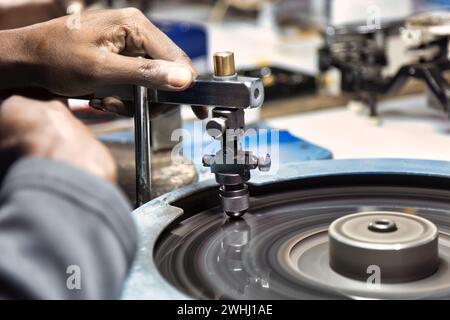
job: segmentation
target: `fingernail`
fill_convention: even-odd
[[[177,87],[182,87],[189,83],[192,79],[192,75],[191,71],[187,68],[183,67],[172,67],[169,69],[168,76],[168,82],[170,86]]]
[[[89,106],[95,109],[100,111],[104,111],[104,107],[101,103],[93,102],[91,101],[89,104]]]

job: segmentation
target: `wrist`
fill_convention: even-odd
[[[33,30],[28,27],[23,28],[0,31],[0,37],[2,44],[0,48],[0,73],[7,76],[0,77],[0,89],[7,89],[25,87],[34,87],[39,85],[38,75],[42,72],[35,52],[39,42],[37,37],[33,34]]]

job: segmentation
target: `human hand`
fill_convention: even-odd
[[[0,162],[2,169],[18,158],[28,156],[40,157],[65,162],[112,182],[117,180],[117,171],[115,161],[107,148],[95,138],[91,131],[72,115],[65,105],[57,101],[39,101],[17,96],[13,96],[3,102],[0,106]]]
[[[0,50],[0,55],[4,50],[3,61],[0,60],[0,70],[12,75],[7,79],[0,78],[0,89],[24,87],[41,87],[55,94],[66,96],[79,96],[94,93],[96,89],[115,84],[132,84],[165,90],[183,90],[190,86],[197,74],[190,60],[185,53],[157,28],[138,9],[129,8],[114,10],[93,10],[80,13],[78,17],[74,14],[24,28],[12,30],[2,35],[5,39],[8,46]],[[108,97],[101,100],[95,100],[90,103],[93,107],[121,114],[129,115],[133,113],[132,106],[126,105],[116,97]],[[199,118],[204,118],[208,115],[206,109],[198,108],[194,111]],[[155,59],[137,58],[137,56],[148,55]],[[79,23],[73,23],[74,19],[79,19]]]
[[[92,93],[98,88],[118,84],[133,84],[163,90],[183,90],[189,87],[197,75],[191,61],[184,52],[146,18],[139,10],[132,8],[114,10],[99,10],[87,11],[81,14],[79,28],[71,29],[66,26],[71,16],[52,20],[29,28],[27,37],[33,45],[33,63],[41,71],[35,73],[35,85],[41,86],[54,93],[67,96],[78,96]],[[114,97],[109,97],[99,101],[94,101],[91,105],[120,113],[125,113],[130,110],[118,99]],[[153,59],[147,59],[136,56],[150,55]]]
[[[23,0],[19,1],[15,0],[0,0],[0,28],[1,30],[18,28],[50,20],[61,16],[67,14],[67,8],[75,2],[81,6],[84,6],[84,0]]]

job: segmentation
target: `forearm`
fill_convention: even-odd
[[[36,158],[26,158],[15,164],[10,170],[0,190],[1,207],[0,212],[0,251],[2,255],[0,262],[0,298],[53,299],[110,299],[119,297],[122,285],[135,253],[136,247],[136,233],[130,214],[131,209],[124,197],[118,189],[104,180],[61,162]]]
[[[52,19],[64,14],[65,12],[62,1],[48,0],[41,0],[37,1],[33,0],[23,0],[19,1],[13,0],[0,0],[0,30],[18,28]]]
[[[16,88],[29,87],[37,86],[37,77],[41,71],[37,61],[36,50],[39,46],[39,37],[35,37],[33,27],[24,27],[24,28],[0,31],[0,59],[0,90]]]

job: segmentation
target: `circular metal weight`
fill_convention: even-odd
[[[344,216],[334,221],[329,228],[329,262],[332,269],[342,275],[361,280],[366,280],[370,274],[370,270],[378,269],[380,282],[387,283],[395,283],[419,280],[431,275],[437,270],[439,265],[438,244],[438,228],[431,222],[421,217],[409,214],[393,212],[376,211],[352,214]]]

